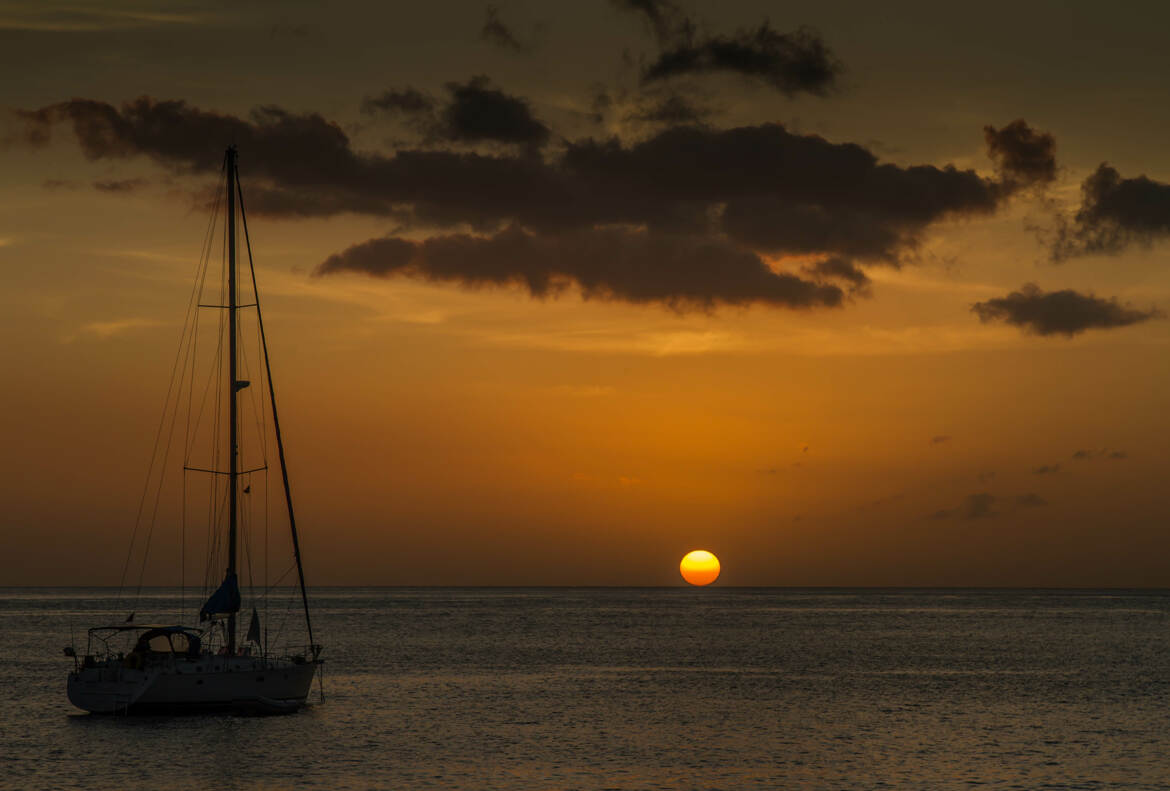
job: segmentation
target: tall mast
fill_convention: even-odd
[[[314,642],[304,571],[289,482],[289,478],[280,426],[263,321],[247,222],[245,205],[237,174],[236,184],[242,223],[248,255],[249,270],[252,278],[254,300],[262,348],[271,407],[274,430],[281,470],[294,555],[297,569],[307,631],[313,656],[317,657],[320,646]]]
[[[230,580],[236,573],[237,555],[238,466],[237,409],[237,300],[235,194],[237,148],[233,145],[227,149],[227,210],[228,268],[228,306],[229,366],[228,384],[229,410],[229,540],[227,575]],[[236,653],[236,613],[230,612],[227,623],[227,650],[229,657]]]

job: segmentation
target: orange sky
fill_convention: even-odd
[[[1142,311],[1170,308],[1167,246],[1156,232],[1118,250],[1051,262],[1045,240],[1080,207],[1083,181],[1107,161],[1125,177],[1170,182],[1170,121],[1159,84],[1169,69],[1161,5],[1126,15],[1052,5],[982,7],[976,19],[928,4],[908,4],[897,13],[854,2],[783,8],[746,2],[681,5],[712,36],[759,24],[766,14],[781,32],[813,25],[844,67],[827,95],[784,91],[720,70],[680,77],[671,90],[714,110],[702,121],[710,131],[780,122],[791,132],[867,147],[883,164],[969,168],[989,183],[999,177],[982,132],[1020,118],[1055,139],[1056,178],[1003,199],[994,212],[932,220],[894,266],[860,258],[870,293],[846,293],[842,306],[794,309],[760,302],[700,309],[582,296],[578,287],[537,299],[522,286],[474,287],[407,276],[309,275],[330,256],[399,228],[394,216],[343,212],[321,218],[249,217],[310,584],[675,585],[684,552],[706,547],[723,561],[718,585],[893,585],[1162,586],[1170,584],[1167,478],[1170,322],[1156,316],[1127,325],[1045,336],[1002,321],[981,322],[971,308],[1035,283],[1046,292],[1069,289]],[[8,114],[0,190],[0,404],[6,439],[0,458],[0,585],[118,584],[207,215],[194,198],[209,178],[144,155],[86,158],[69,123],[56,123],[47,146],[30,145],[19,117]],[[341,4],[326,17],[307,4],[181,5],[157,15],[148,4],[17,4],[0,15],[0,68],[25,75],[0,90],[6,109],[34,110],[79,97],[118,106],[145,94],[248,120],[251,108],[273,104],[338,123],[355,151],[389,156],[420,144],[418,129],[359,111],[364,98],[409,86],[441,99],[445,84],[484,74],[553,132],[536,157],[553,162],[567,141],[612,136],[628,147],[662,132],[616,109],[598,123],[587,119],[598,86],[630,103],[646,90],[637,77],[661,48],[644,19],[601,1],[556,11],[535,2],[498,5],[520,49],[481,36],[485,6],[454,1],[412,10]],[[177,549],[173,525],[160,526],[148,581],[169,584]],[[418,225],[403,233],[414,242],[447,232],[491,233],[466,223],[448,228]],[[779,255],[776,268],[799,274],[802,259]],[[249,196],[249,155],[242,150],[241,176]],[[231,141],[207,140],[212,160]],[[117,192],[93,187],[110,180],[129,184]],[[470,149],[499,156],[491,142]]]

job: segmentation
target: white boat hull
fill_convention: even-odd
[[[94,713],[113,714],[166,713],[221,711],[263,714],[293,712],[304,704],[309,694],[319,662],[264,661],[259,658],[204,655],[196,658],[181,657],[138,669],[113,660],[93,667],[84,667],[68,675],[67,690],[69,701],[79,708]]]

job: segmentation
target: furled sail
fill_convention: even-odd
[[[237,575],[233,572],[227,575],[224,581],[219,587],[208,599],[200,610],[199,616],[201,622],[219,614],[229,614],[239,612],[241,605],[241,596],[239,588]]]

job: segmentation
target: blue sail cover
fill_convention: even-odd
[[[226,576],[224,581],[216,591],[210,596],[199,612],[200,623],[217,614],[227,614],[239,612],[241,605],[241,596],[238,584],[238,579],[236,573],[231,573]]]

